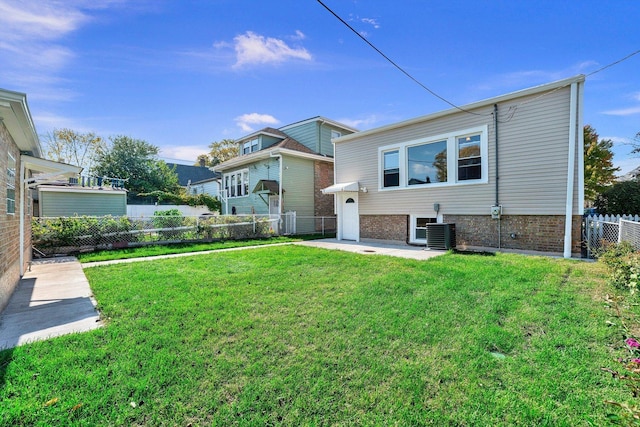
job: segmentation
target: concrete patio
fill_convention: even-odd
[[[78,260],[74,256],[33,261],[30,271],[26,272],[5,308],[0,315],[0,350],[11,348],[24,344],[76,332],[82,332],[98,328],[101,324],[89,284]]]

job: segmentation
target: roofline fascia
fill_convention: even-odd
[[[25,140],[21,140],[15,133],[17,129],[9,129],[9,127],[13,127],[11,124],[7,127],[16,143],[22,151],[29,151],[33,152],[34,157],[41,157],[43,152],[27,102],[27,95],[24,93],[12,91],[4,89],[0,89],[0,108],[5,109],[10,109],[13,116],[16,120],[16,124],[20,126]],[[29,146],[19,145],[24,142]],[[0,116],[0,121],[2,121],[2,116]]]
[[[333,144],[346,142],[368,136],[432,120],[457,113],[464,113],[460,110],[472,110],[489,106],[498,103],[544,92],[557,90],[565,87],[569,87],[576,82],[581,83],[585,81],[585,75],[581,74],[573,77],[517,91],[464,105],[458,108],[453,108],[426,115],[380,127],[336,138],[332,140]]]
[[[290,124],[284,126],[278,129],[282,131],[290,128],[308,123],[315,122],[323,122],[342,129],[347,130],[354,133],[359,132],[359,130],[333,120],[326,118],[322,116],[318,116],[311,118]]]
[[[236,143],[240,143],[250,139],[254,139],[256,137],[260,135],[264,135],[273,137],[281,139],[286,139],[281,135],[279,135],[261,130],[260,130],[245,136],[238,139],[234,140]]]
[[[267,159],[274,155],[284,155],[292,157],[302,158],[312,160],[324,161],[332,163],[335,162],[333,158],[317,154],[305,153],[299,151],[282,148],[278,148],[270,150],[264,150],[248,155],[236,157],[213,167],[216,172],[221,172],[253,163],[257,161]]]

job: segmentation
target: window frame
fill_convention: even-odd
[[[249,168],[237,170],[224,174],[223,178],[224,186],[223,190],[227,197],[228,198],[249,197]]]
[[[7,175],[6,196],[6,215],[15,215],[16,205],[16,182],[17,162],[15,158],[8,152],[7,168],[6,177]],[[14,192],[13,193],[11,198],[10,196],[10,191]]]
[[[247,155],[260,150],[259,149],[260,142],[259,138],[254,138],[254,139],[244,142],[242,146],[242,153],[243,155]]]
[[[423,239],[417,237],[417,229],[418,229],[417,225],[418,219],[425,218],[425,219],[434,220],[428,223],[439,223],[438,216],[433,214],[428,215],[418,214],[410,215],[410,223],[409,221],[410,232],[409,243],[426,245],[427,242],[426,237],[426,226],[425,229],[425,238]]]
[[[402,182],[401,153],[400,149],[392,149],[386,150],[381,154],[381,161],[382,177],[381,186],[386,189],[396,188],[400,186]],[[388,185],[390,186],[385,185],[387,173],[388,170],[395,170],[396,168],[398,171],[398,185]],[[393,168],[386,168],[385,162],[387,154],[392,154],[397,152],[398,158],[398,166]]]
[[[488,183],[489,160],[488,155],[488,124],[475,127],[416,139],[382,146],[378,148],[378,191],[411,190],[431,188],[484,184]],[[408,185],[409,174],[408,157],[408,149],[412,147],[445,141],[447,149],[447,181]],[[480,163],[481,179],[460,179],[458,170],[459,156],[457,138],[480,135]],[[399,185],[385,187],[384,182],[384,154],[398,150],[399,158]]]

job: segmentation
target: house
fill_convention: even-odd
[[[584,205],[582,120],[584,75],[571,78],[370,130],[343,136],[335,140],[335,184],[323,189],[323,194],[335,194],[338,220],[337,238],[348,240],[381,240],[427,245],[427,230],[447,229],[459,247],[481,247],[504,248],[562,253],[566,258],[580,251],[582,210]],[[454,224],[450,226],[432,226],[431,223]]]
[[[167,166],[174,171],[178,177],[179,184],[189,193],[194,195],[201,194],[207,194],[213,197],[219,197],[220,174],[213,171],[209,168],[205,166],[204,159],[199,166],[179,164],[177,163],[167,163]]]
[[[236,140],[240,150],[239,156],[215,166],[214,170],[222,174],[222,191],[221,198],[223,214],[261,214],[280,215],[286,212],[295,212],[298,217],[313,217],[333,215],[333,198],[322,194],[319,190],[333,184],[333,150],[332,139],[358,131],[343,124],[319,116],[278,128],[265,128]],[[309,231],[298,228],[298,232],[313,232],[313,221],[309,221]]]
[[[38,211],[33,214],[45,217],[96,216],[127,216],[127,192],[124,186],[124,180],[100,177],[83,176],[78,178],[71,178],[66,182],[61,182],[39,185],[37,189],[37,201]]]
[[[31,232],[32,204],[29,189],[40,184],[61,176],[75,176],[81,172],[81,168],[42,159],[42,150],[27,103],[26,94],[0,89],[0,195],[0,289],[0,311],[4,308],[18,283],[31,259]]]

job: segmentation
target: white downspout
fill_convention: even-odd
[[[25,177],[26,175],[24,163],[22,158],[20,158],[20,202],[19,216],[20,214],[19,226],[19,230],[20,234],[19,239],[19,250],[20,276],[22,277],[24,274],[24,260],[25,240],[24,236],[25,228],[24,208],[25,202],[25,193],[28,187],[25,181]]]
[[[571,258],[572,250],[572,227],[573,199],[575,175],[576,155],[576,148],[577,140],[576,135],[578,123],[578,81],[571,84],[570,101],[570,113],[569,136],[568,168],[567,179],[566,211],[565,222],[564,245],[564,258]]]
[[[282,203],[283,181],[283,166],[282,155],[280,154],[275,154],[272,152],[270,152],[270,157],[274,158],[278,157],[279,167],[279,195],[278,193],[279,201],[278,199],[279,206],[279,210],[280,224],[282,221],[283,206]]]

